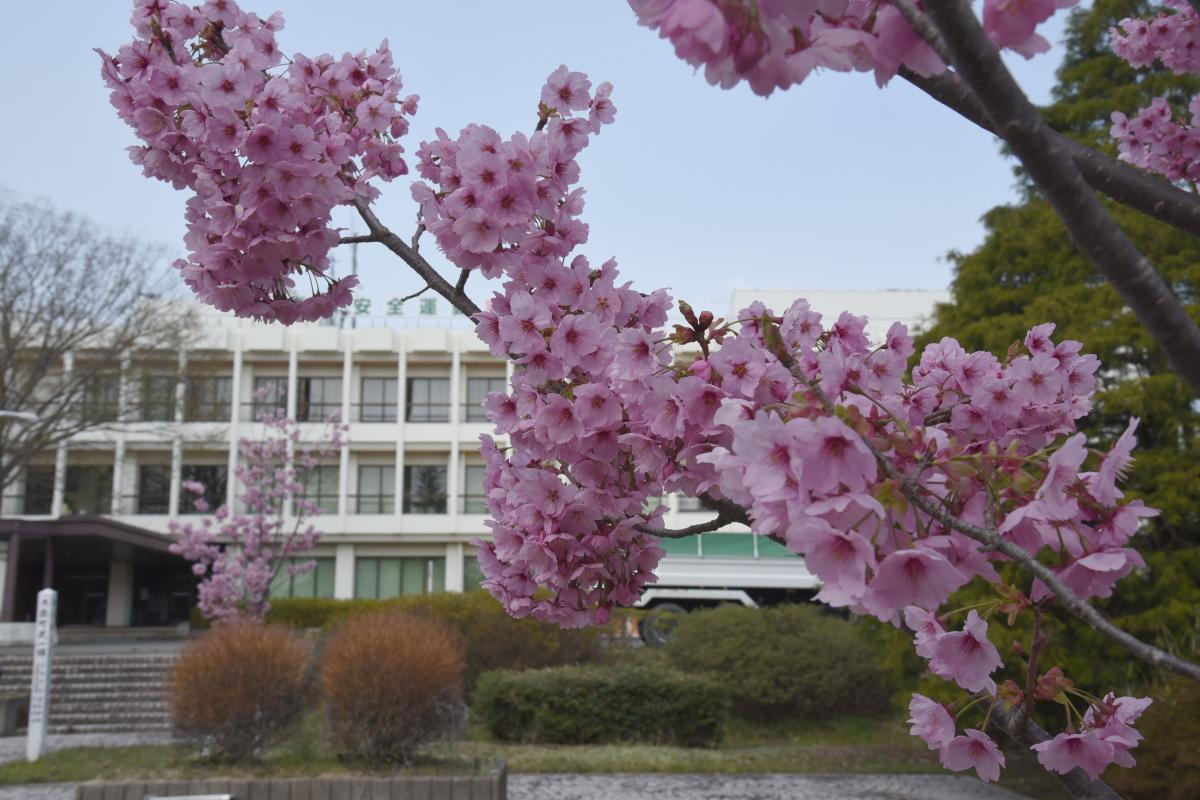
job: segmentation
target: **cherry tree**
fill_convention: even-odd
[[[574,626],[605,622],[613,606],[633,603],[655,576],[663,538],[685,537],[741,522],[789,547],[822,581],[820,601],[908,628],[931,671],[965,692],[953,708],[915,694],[911,724],[946,766],[995,781],[1005,763],[995,731],[1031,748],[1077,797],[1114,797],[1098,777],[1108,765],[1135,765],[1136,722],[1151,700],[1083,690],[1041,656],[1040,620],[1053,603],[1150,664],[1200,680],[1200,667],[1130,636],[1089,604],[1145,564],[1131,542],[1152,509],[1124,497],[1119,485],[1133,458],[1137,419],[1110,449],[1097,452],[1075,428],[1090,409],[1099,362],[1074,341],[1055,341],[1053,323],[1036,326],[1001,359],[945,339],[917,354],[905,326],[893,325],[882,342],[869,341],[860,315],[825,319],[801,299],[775,310],[756,302],[727,322],[678,302],[683,323],[667,326],[673,302],[664,290],[638,291],[610,260],[595,263],[578,251],[588,237],[577,156],[616,118],[612,87],[560,65],[541,88],[530,130],[506,136],[480,123],[418,145],[411,192],[420,216],[411,242],[387,227],[371,209],[382,182],[408,174],[402,139],[418,100],[405,96],[386,41],[371,53],[283,57],[276,39],[284,20],[243,11],[231,0],[190,5],[170,0],[135,0],[135,40],[101,60],[114,107],[142,141],[129,152],[145,174],[189,192],[182,278],[206,302],[242,316],[285,323],[326,317],[351,301],[353,281],[328,276],[329,252],[341,243],[377,243],[387,248],[466,315],[493,353],[516,362],[512,390],[489,396],[486,411],[509,445],[483,437],[491,539],[479,542],[486,587],[512,613]],[[1051,132],[1007,71],[998,49],[1031,56],[1049,48],[1036,29],[1064,3],[984,0],[981,20],[962,0],[631,0],[636,15],[721,88],[745,82],[760,95],[788,88],[824,69],[872,72],[881,86],[898,76],[1005,140],[1085,253],[1152,333],[1185,383],[1200,392],[1200,330],[1154,268],[1112,222],[1094,191],[1200,235],[1200,200],[1168,181],[1190,180],[1197,161],[1191,120],[1178,121],[1161,104],[1113,122],[1125,164]],[[1191,71],[1199,29],[1193,8],[1176,3],[1152,22],[1128,20],[1113,37],[1118,52],[1135,64],[1153,60]],[[710,522],[670,531],[648,500],[666,491],[705,497],[717,513]],[[989,625],[1031,617],[1033,638],[1004,654],[990,642]],[[423,257],[417,239],[426,230],[459,273],[453,284]],[[953,593],[973,580],[992,585],[990,598],[966,609],[944,608]],[[369,232],[345,237],[331,225],[331,210],[353,205]],[[473,271],[502,283],[482,307],[465,293]],[[1067,724],[1051,735],[1032,720],[1041,705],[1061,705]],[[1001,563],[1019,566],[1022,578],[1008,584],[995,569]],[[984,711],[979,725],[967,727],[962,713],[975,705]]]
[[[263,620],[270,608],[269,595],[272,582],[283,572],[293,577],[314,570],[316,561],[300,559],[318,543],[321,533],[310,519],[321,512],[318,502],[305,497],[306,478],[318,465],[320,459],[338,453],[347,427],[332,417],[315,444],[302,439],[300,426],[277,408],[260,411],[257,420],[263,427],[263,439],[242,438],[239,442],[241,461],[235,472],[241,489],[234,508],[224,504],[197,523],[170,522],[170,531],[176,538],[170,549],[193,563],[193,572],[198,578],[198,607],[207,620],[217,623],[247,619]],[[201,514],[211,510],[203,497],[205,486],[189,480],[182,487],[196,496],[192,503]]]

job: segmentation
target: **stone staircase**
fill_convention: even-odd
[[[49,714],[49,733],[149,732],[170,731],[170,718],[166,698],[166,686],[169,670],[178,654],[172,650],[145,649],[100,653],[62,652],[54,655]],[[29,691],[33,656],[24,652],[0,654],[0,692]]]

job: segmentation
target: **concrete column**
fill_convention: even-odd
[[[19,565],[21,537],[19,533],[14,532],[10,537],[6,553],[3,592],[3,605],[0,609],[0,620],[11,623],[15,618],[15,610],[18,570]]]
[[[295,419],[297,407],[298,359],[298,336],[291,332],[284,333],[289,343],[289,353],[287,383],[287,400],[286,413],[290,418]]]
[[[399,339],[397,370],[398,379],[397,398],[397,431],[395,463],[394,513],[398,520],[402,514],[404,490],[404,432],[406,421],[407,388],[406,383],[406,365],[407,357],[405,335],[401,331],[398,335]]]
[[[123,433],[118,433],[115,442],[113,470],[112,484],[111,511],[112,515],[119,515],[125,513],[123,493],[124,479],[124,466],[126,447],[125,437]]]
[[[343,373],[341,421],[345,424],[351,423],[351,390],[353,374],[353,334],[341,331],[340,335],[343,348]],[[345,530],[345,517],[349,512],[348,496],[350,457],[348,434],[343,436],[344,440],[339,453],[338,492],[338,514],[341,519],[342,529]]]
[[[225,503],[229,509],[236,512],[236,495],[238,484],[235,475],[239,460],[240,418],[243,364],[242,333],[240,329],[233,332],[234,359],[231,380],[231,403],[227,461],[227,485]]]
[[[117,421],[127,421],[131,419],[131,405],[130,398],[131,388],[130,384],[133,379],[131,372],[131,355],[127,352],[121,355],[118,388],[118,400]]]
[[[464,591],[464,563],[465,549],[462,542],[447,543],[446,552],[445,587],[447,591],[460,592]]]
[[[182,440],[178,434],[172,439],[171,466],[171,475],[169,491],[169,503],[168,514],[172,517],[178,516],[180,507],[182,472]]]
[[[65,483],[67,466],[68,450],[66,443],[62,443],[56,449],[55,457],[54,480],[51,509],[51,516],[56,518],[62,516],[64,508]]]
[[[114,543],[110,560],[105,623],[106,627],[127,627],[131,625],[134,588],[134,574],[131,548],[120,543]]]
[[[457,529],[459,511],[460,473],[461,468],[460,447],[460,431],[462,399],[462,386],[461,339],[455,331],[450,333],[451,345],[451,359],[450,395],[451,399],[450,420],[451,440],[447,479],[448,510],[453,531]]]
[[[178,357],[178,374],[181,378],[176,382],[175,391],[175,411],[176,431],[172,439],[171,478],[169,490],[169,505],[168,512],[171,517],[176,517],[179,513],[182,473],[182,439],[179,432],[184,420],[184,409],[186,386],[185,376],[187,367],[187,354],[186,350],[180,350]]]
[[[8,621],[8,618],[4,616],[4,598],[6,597],[7,573],[7,561],[9,549],[8,542],[0,541],[0,621]]]
[[[335,574],[334,597],[338,599],[350,599],[354,598],[355,567],[354,546],[350,544],[338,544],[335,553]]]

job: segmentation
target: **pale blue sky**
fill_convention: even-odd
[[[469,121],[489,124],[504,134],[533,126],[539,86],[560,63],[613,83],[618,115],[581,157],[592,236],[584,252],[597,261],[613,255],[640,289],[668,286],[700,305],[723,310],[733,286],[836,288],[942,288],[951,277],[945,251],[971,248],[982,239],[981,213],[1013,198],[1011,164],[999,156],[995,140],[898,80],[880,91],[869,74],[823,74],[765,101],[742,87],[728,92],[711,87],[649,30],[639,27],[623,0],[410,2],[398,0],[243,0],[243,6],[264,15],[278,7],[288,20],[279,40],[284,53],[335,53],[369,47],[388,37],[409,91],[421,95],[421,107],[405,145],[410,153],[439,126],[453,133]],[[109,108],[92,46],[113,50],[131,38],[126,0],[68,0],[55,3],[7,3],[0,41],[6,62],[0,81],[6,114],[0,130],[0,186],[87,214],[103,225],[163,243],[182,255],[184,193],[143,178],[123,153],[134,137]],[[420,287],[417,279],[380,249],[359,250],[365,295],[379,300]],[[378,213],[398,232],[411,234],[415,211],[404,179],[385,187]],[[1033,99],[1045,100],[1061,50],[1031,61],[1009,59]],[[1064,14],[1044,29],[1051,40],[1059,39]]]

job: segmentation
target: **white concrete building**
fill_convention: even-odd
[[[383,598],[415,592],[458,591],[478,585],[480,577],[471,540],[487,534],[478,437],[492,429],[480,405],[488,393],[505,388],[512,367],[490,354],[461,315],[437,317],[437,304],[425,299],[417,316],[400,317],[394,300],[387,316],[353,315],[340,327],[325,325],[268,326],[209,313],[187,351],[132,353],[95,387],[80,411],[106,423],[33,462],[0,504],[0,618],[7,623],[31,619],[36,590],[49,585],[60,591],[60,624],[120,627],[174,624],[186,618],[194,599],[194,580],[181,560],[167,553],[169,522],[195,516],[182,481],[203,482],[211,508],[235,501],[239,438],[261,438],[261,424],[254,421],[264,392],[275,391],[288,415],[299,421],[306,436],[318,436],[329,413],[337,411],[350,427],[342,450],[310,475],[309,493],[324,509],[313,521],[323,533],[313,573],[277,581],[278,596]],[[665,542],[669,556],[660,569],[661,586],[748,587],[763,591],[813,588],[815,581],[797,560],[772,541],[732,526],[727,532]],[[762,298],[781,311],[797,296],[807,295],[820,312],[836,315],[843,307],[873,316],[873,329],[896,319],[917,323],[945,293],[737,291],[733,310]],[[712,517],[694,498],[668,497],[667,526],[683,527]]]

